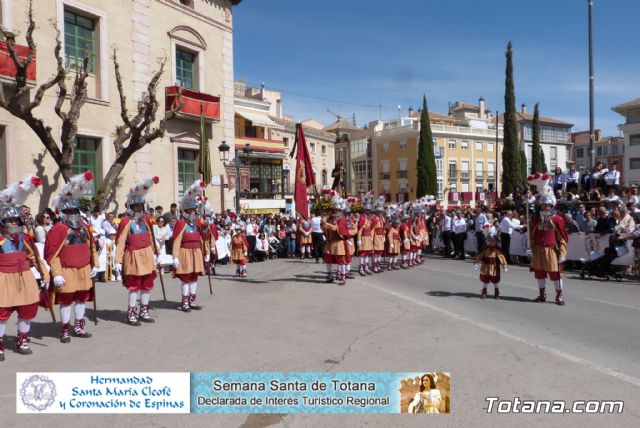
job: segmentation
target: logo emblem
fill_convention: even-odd
[[[56,391],[56,387],[54,382],[49,377],[42,375],[33,375],[26,379],[22,384],[20,390],[20,396],[24,405],[31,410],[40,412],[45,410],[55,403]]]

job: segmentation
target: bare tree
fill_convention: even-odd
[[[159,103],[156,93],[159,82],[164,70],[166,58],[161,61],[159,69],[153,76],[147,86],[147,90],[138,101],[136,114],[131,118],[127,106],[127,102],[123,85],[116,49],[114,49],[113,54],[116,81],[120,99],[121,117],[123,124],[116,127],[114,143],[116,159],[110,167],[96,195],[96,203],[104,208],[110,196],[116,189],[116,184],[119,177],[126,164],[134,153],[153,141],[164,136],[166,129],[167,121],[173,118],[182,107],[180,94],[178,94],[178,102],[165,112],[164,118],[161,119],[157,126],[153,125],[155,121]]]
[[[74,160],[78,125],[81,109],[87,98],[87,80],[90,50],[86,49],[81,67],[75,66],[75,77],[70,94],[67,88],[67,73],[62,54],[62,42],[59,28],[54,24],[57,37],[54,51],[57,67],[55,75],[37,87],[32,101],[30,97],[30,87],[28,83],[28,67],[32,63],[36,49],[33,33],[36,27],[33,16],[32,0],[29,0],[28,25],[25,37],[28,45],[28,54],[22,60],[16,51],[16,34],[0,27],[0,37],[6,41],[8,52],[16,68],[15,85],[0,84],[0,106],[22,120],[34,131],[56,163],[64,180],[68,181],[73,174],[72,165]],[[159,104],[156,94],[158,84],[163,73],[166,59],[161,62],[159,69],[152,78],[137,105],[137,113],[131,118],[129,114],[117,57],[115,49],[113,57],[117,85],[120,98],[121,116],[123,124],[116,127],[114,145],[116,157],[100,186],[95,199],[97,204],[104,208],[107,198],[114,192],[120,175],[127,162],[133,154],[154,140],[163,137],[166,130],[166,122],[175,116],[182,106],[179,93],[178,102],[166,113],[157,126],[154,125]],[[56,114],[62,120],[61,133],[58,139],[52,133],[52,127],[34,115],[34,109],[40,106],[46,91],[56,86],[59,88],[54,109]],[[64,104],[68,99],[68,109],[63,111]]]
[[[16,51],[16,34],[0,27],[0,37],[6,41],[8,52],[16,68],[15,85],[0,84],[0,107],[21,119],[34,131],[56,163],[64,180],[68,181],[72,174],[72,167],[75,151],[77,128],[81,109],[87,98],[87,81],[89,59],[87,50],[81,66],[76,66],[73,85],[70,94],[67,89],[67,71],[61,54],[62,46],[59,28],[54,24],[57,36],[54,52],[57,65],[56,74],[48,80],[38,86],[32,101],[27,76],[28,68],[33,60],[36,48],[33,36],[35,25],[33,15],[32,0],[30,0],[28,11],[28,27],[25,36],[28,48],[28,53],[24,60],[20,58]],[[34,114],[34,109],[40,106],[46,92],[55,86],[59,87],[54,110],[62,122],[62,131],[58,140],[52,133],[52,127]],[[63,111],[63,107],[67,98],[69,102],[67,111]]]

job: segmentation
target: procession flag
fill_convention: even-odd
[[[204,108],[205,107],[201,106],[200,127],[200,145],[199,149],[200,151],[198,171],[202,176],[202,181],[208,184],[210,183],[212,177],[212,173],[210,156],[209,143],[207,138],[206,129],[205,119],[204,114]]]
[[[309,219],[309,212],[307,190],[308,186],[315,186],[315,177],[304,134],[302,124],[298,123],[296,126],[296,136],[294,146],[294,151],[297,147],[295,185],[294,198],[296,210],[304,220]]]

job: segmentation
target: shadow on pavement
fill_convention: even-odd
[[[33,338],[42,339],[45,337],[51,337],[58,338],[60,333],[61,328],[61,324],[59,318],[59,314],[56,314],[57,320],[55,324],[51,321],[47,322],[38,322],[32,321],[29,335]],[[8,349],[12,349],[8,346],[11,344],[7,341],[5,341],[5,347]],[[15,341],[12,345],[10,346],[15,346]]]
[[[459,297],[480,299],[481,294],[475,293],[463,292],[453,293],[445,291],[430,291],[425,293],[425,294],[436,297]],[[520,302],[532,302],[532,299],[523,298],[519,297],[507,296],[501,294],[499,300],[513,301]],[[493,290],[489,289],[488,293],[487,300],[494,300],[493,295]]]

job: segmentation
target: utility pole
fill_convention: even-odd
[[[495,159],[495,180],[496,202],[500,194],[499,187],[499,149],[499,125],[498,121],[499,117],[499,111],[496,111],[496,128]]]
[[[590,144],[589,146],[590,162],[591,169],[595,164],[595,152],[594,148],[595,142],[594,105],[594,81],[593,58],[593,0],[588,0],[588,27],[589,49],[589,104],[590,126]]]

